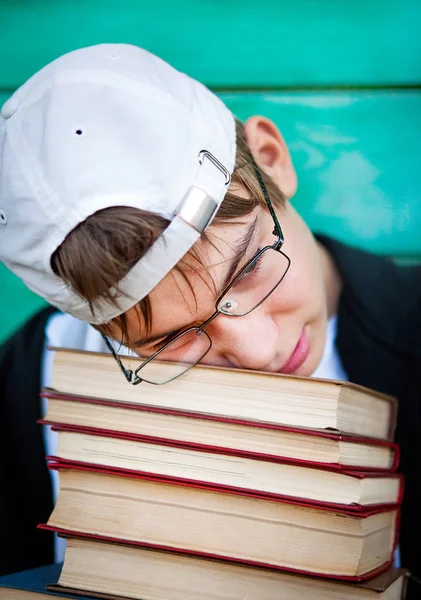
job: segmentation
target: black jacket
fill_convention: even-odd
[[[421,266],[407,267],[397,267],[390,261],[343,245],[320,235],[319,240],[326,247],[333,257],[343,278],[344,285],[339,304],[338,315],[338,327],[336,343],[344,368],[351,381],[396,396],[398,400],[398,424],[395,438],[401,449],[400,471],[405,475],[405,492],[401,516],[400,543],[401,563],[413,573],[407,598],[421,599],[421,553],[417,550],[421,540]]]
[[[36,315],[4,345],[0,349],[0,575],[44,565],[54,561],[53,545],[54,539],[53,534],[37,530],[37,524],[47,521],[53,507],[51,479],[46,464],[42,428],[35,423],[40,417],[41,405],[39,395],[40,390],[41,364],[45,336],[44,332],[47,320],[54,310],[48,307]]]
[[[402,564],[411,570],[413,577],[410,583],[407,600],[421,599],[421,556],[416,549],[421,540],[421,307],[421,266],[400,268],[385,259],[348,247],[320,235],[319,240],[331,253],[342,275],[344,286],[339,303],[337,345],[344,368],[351,381],[398,397],[399,409],[396,439],[401,448],[401,471],[405,476],[405,494],[402,512],[400,542]],[[37,523],[46,521],[52,508],[50,480],[45,466],[41,428],[34,424],[39,412],[40,359],[44,342],[44,326],[52,309],[47,309],[34,317],[0,352],[0,442],[2,446],[0,470],[0,519],[7,524],[0,527],[0,574],[51,563],[53,538],[47,532],[37,532],[35,527]]]

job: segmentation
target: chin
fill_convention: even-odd
[[[318,349],[311,349],[309,355],[302,365],[295,371],[292,375],[304,377],[311,377],[316,370],[320,363],[323,355],[323,346],[320,350]]]
[[[316,370],[317,366],[313,368],[311,367],[309,362],[307,361],[302,365],[291,375],[295,376],[306,377],[311,377],[311,376],[314,372]]]

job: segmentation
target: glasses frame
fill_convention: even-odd
[[[204,328],[220,314],[232,317],[241,317],[250,313],[262,304],[273,292],[283,280],[290,267],[291,260],[281,249],[284,243],[284,235],[271,201],[261,173],[252,156],[251,158],[252,164],[266,203],[269,211],[274,223],[273,235],[277,238],[273,245],[266,246],[262,249],[247,263],[218,297],[215,304],[215,312],[205,321],[201,325],[185,329],[149,357],[142,362],[136,370],[127,369],[123,364],[119,356],[114,349],[111,343],[105,335],[101,334],[107,346],[118,365],[128,383],[136,385],[144,381],[153,385],[162,385],[171,381],[182,375],[200,362],[212,347],[212,340]],[[222,299],[243,276],[261,257],[267,250],[273,250],[283,255],[287,260],[287,267],[282,277],[272,290],[266,294],[258,304],[245,313],[238,315],[224,312],[218,306]],[[183,336],[191,331],[195,331],[199,335],[204,335],[208,338],[209,346],[207,350],[192,364],[183,372],[161,383],[151,381],[141,378],[138,374],[144,367],[158,356],[172,344]]]

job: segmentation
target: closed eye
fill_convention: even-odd
[[[174,340],[179,334],[182,330],[179,331],[160,340],[146,347],[144,346],[140,348],[140,353],[143,358],[147,358],[156,352],[161,349],[167,344]]]
[[[195,327],[199,327],[201,323],[199,322],[195,322],[189,326],[181,328],[177,331],[171,332],[171,334],[160,340],[156,342],[152,345],[145,349],[149,356],[162,349],[166,345],[178,339],[181,335],[181,334],[185,333],[189,331]],[[184,339],[180,339],[180,345],[175,344],[174,349],[181,347],[183,344]]]
[[[178,336],[174,335],[173,336],[169,336],[160,341],[155,343],[155,344],[148,349],[152,351],[151,353],[154,353],[161,349],[167,344],[173,341],[173,340]]]
[[[261,260],[257,257],[261,249],[258,249],[248,264],[241,273],[238,279],[235,284],[236,285],[242,282],[248,281],[258,273],[260,269],[261,265]]]
[[[176,338],[185,328],[181,328],[172,332],[163,338],[148,342],[147,340],[132,340],[130,345],[133,349],[134,347],[141,357],[146,358],[150,356],[156,352],[168,343]]]

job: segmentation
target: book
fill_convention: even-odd
[[[51,600],[52,597],[62,597],[80,600],[89,600],[92,596],[83,595],[68,593],[61,593],[58,591],[47,590],[47,585],[58,581],[62,568],[62,564],[54,564],[18,572],[0,577],[0,600]]]
[[[119,541],[129,545],[158,548],[197,555],[320,575],[354,579],[368,578],[380,569],[386,570],[391,563],[398,533],[398,508],[379,509],[355,512],[329,507],[316,507],[305,504],[289,503],[257,496],[250,492],[239,493],[227,488],[217,490],[198,484],[163,480],[127,472],[76,465],[57,463],[49,466],[60,471],[61,487],[57,503],[47,524],[40,527],[67,535],[94,535],[96,539]]]
[[[368,583],[348,585],[344,583],[293,575],[267,569],[249,568],[239,565],[159,551],[154,551],[106,543],[101,543],[88,539],[68,538],[68,550],[59,585],[67,586],[69,590],[74,586],[86,589],[98,588],[105,593],[121,593],[145,600],[184,600],[188,598],[204,600],[263,600],[314,600],[315,596],[329,600],[374,599],[400,600],[404,596],[405,580],[405,570],[391,569]]]
[[[163,386],[146,384],[134,386],[127,383],[117,367],[111,355],[55,348],[53,360],[52,387],[57,392],[131,404],[226,417],[235,420],[257,421],[287,426],[323,430],[329,429],[352,435],[356,435],[392,441],[396,422],[397,403],[394,398],[348,382],[299,377],[262,372],[197,365],[180,378],[174,380]],[[165,369],[170,373],[174,366],[169,362],[158,363],[150,366],[156,370]],[[136,368],[139,359],[121,357],[126,364]]]
[[[84,427],[130,435],[135,439],[159,443],[164,441],[193,448],[198,445],[212,449],[218,447],[227,452],[231,451],[263,457],[273,457],[292,462],[307,462],[315,465],[358,470],[397,470],[399,453],[397,444],[367,438],[344,436],[335,432],[306,430],[262,422],[234,421],[228,418],[196,413],[189,413],[139,405],[121,403],[48,392],[42,394],[48,401],[48,409],[44,419],[39,423],[80,427],[81,432]]]
[[[234,451],[226,453],[218,447],[211,451],[204,447],[187,448],[166,443],[152,443],[126,436],[122,433],[115,434],[94,429],[56,426],[59,435],[56,456],[49,459],[119,469],[184,481],[194,481],[217,487],[222,486],[244,491],[308,502],[342,506],[354,510],[383,504],[392,505],[400,503],[403,492],[402,474],[394,473],[342,471],[317,468],[303,464],[292,464],[273,459],[263,459],[259,456],[236,455]]]
[[[317,596],[329,600],[404,600],[407,575],[405,570],[392,568],[367,582],[354,584],[293,575],[266,569],[245,568],[238,565],[174,554],[74,538],[68,538],[65,566],[56,564],[29,570],[0,578],[0,599],[5,600],[51,600],[53,596],[84,600],[95,598],[114,600],[130,599],[143,600],[243,600],[312,600]]]

